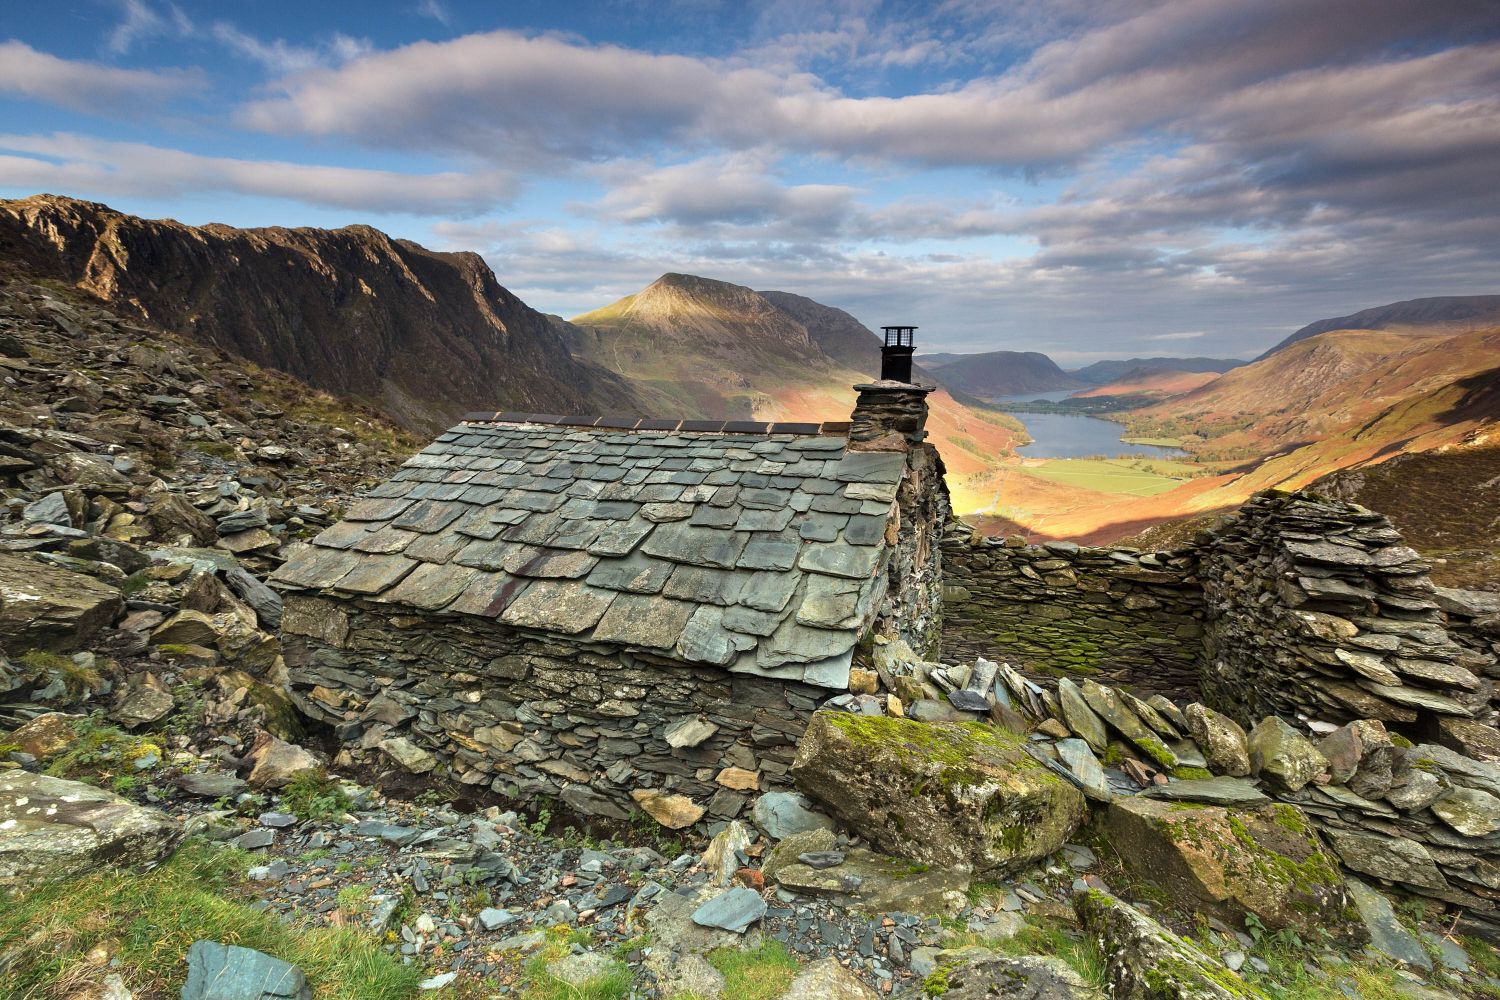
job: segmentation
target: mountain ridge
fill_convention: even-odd
[[[1426,297],[1400,301],[1361,310],[1348,315],[1315,321],[1302,327],[1253,360],[1261,361],[1301,340],[1336,330],[1404,330],[1437,334],[1451,334],[1500,324],[1500,295]]]
[[[640,414],[643,408],[630,387],[611,372],[576,361],[552,321],[504,288],[478,253],[433,251],[362,224],[334,230],[276,227],[241,229],[217,223],[197,227],[127,215],[101,204],[48,195],[0,202],[0,251],[78,288],[110,306],[195,341],[230,351],[252,362],[287,372],[321,389],[378,407],[413,430],[437,431],[468,409],[601,410]]]

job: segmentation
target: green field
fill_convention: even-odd
[[[1180,438],[1172,437],[1128,437],[1121,437],[1122,443],[1129,444],[1170,448],[1183,448],[1183,443]]]
[[[1136,496],[1152,496],[1174,488],[1201,470],[1200,466],[1163,459],[1157,460],[1124,459],[1114,460],[1077,459],[1051,459],[1040,465],[1024,468],[1025,474],[1072,486],[1108,493],[1126,494]]]

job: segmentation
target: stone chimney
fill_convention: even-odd
[[[882,353],[881,378],[877,382],[853,386],[859,394],[851,418],[850,449],[858,451],[907,451],[924,440],[928,411],[926,396],[935,388],[912,383],[912,360],[915,326],[885,326]]]
[[[935,387],[882,379],[878,382],[854,385],[858,395],[851,419],[849,435],[850,449],[857,451],[908,451],[926,438],[925,426],[928,414],[926,397]]]

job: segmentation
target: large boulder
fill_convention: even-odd
[[[971,865],[978,875],[1017,870],[1059,850],[1088,815],[1083,793],[1027,753],[1023,737],[979,723],[921,723],[909,720],[819,710],[802,737],[791,772],[799,787],[828,806],[834,815],[881,850],[905,858],[940,866]]]
[[[312,991],[302,970],[282,960],[248,948],[198,940],[188,950],[188,976],[181,993],[182,1000],[312,1000]]]
[[[147,868],[157,863],[169,853],[182,833],[180,827],[165,814],[133,803],[113,793],[83,783],[20,771],[0,771],[0,886],[29,886],[40,880],[73,876],[108,864],[126,868]]]
[[[91,577],[52,566],[16,553],[0,552],[0,646],[15,655],[36,648],[68,653],[83,646],[101,629],[111,624],[123,612],[124,604],[120,591]]]
[[[1295,806],[1275,802],[1250,811],[1138,797],[1113,801],[1104,820],[1112,846],[1134,874],[1161,887],[1185,911],[1207,913],[1237,925],[1251,912],[1269,929],[1291,928],[1308,938],[1316,928],[1347,926],[1354,911],[1336,858],[1326,851],[1306,817]]]
[[[1086,930],[1098,939],[1106,959],[1106,975],[1112,1000],[1266,1000],[1265,994],[1246,983],[1221,963],[1122,901],[1102,891],[1090,890],[1075,895],[1075,909]]]
[[[1106,993],[1092,987],[1061,958],[1032,955],[1020,956],[998,954],[983,948],[970,948],[955,952],[945,952],[937,956],[937,967],[926,979],[923,990],[911,998],[940,996],[945,1000],[1097,1000],[1105,1000]]]

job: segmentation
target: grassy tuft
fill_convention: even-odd
[[[329,820],[338,818],[350,809],[352,802],[337,781],[320,769],[309,769],[294,774],[290,781],[281,791],[281,805],[302,820]]]
[[[101,871],[84,877],[36,886],[0,899],[0,954],[14,959],[0,973],[0,995],[28,1000],[53,996],[98,974],[115,971],[137,996],[177,996],[186,977],[186,954],[193,941],[204,939],[255,949],[301,967],[319,1000],[397,1000],[414,996],[424,971],[385,953],[372,935],[357,929],[301,926],[227,897],[226,890],[251,862],[245,853],[199,841],[188,841],[168,861],[150,872]],[[85,957],[97,945],[111,950],[120,964],[110,970],[92,966]]]
[[[752,950],[736,949],[719,949],[707,954],[707,960],[725,979],[725,996],[743,1000],[770,1000],[781,995],[788,987],[797,974],[798,962],[779,941],[769,940]]]

